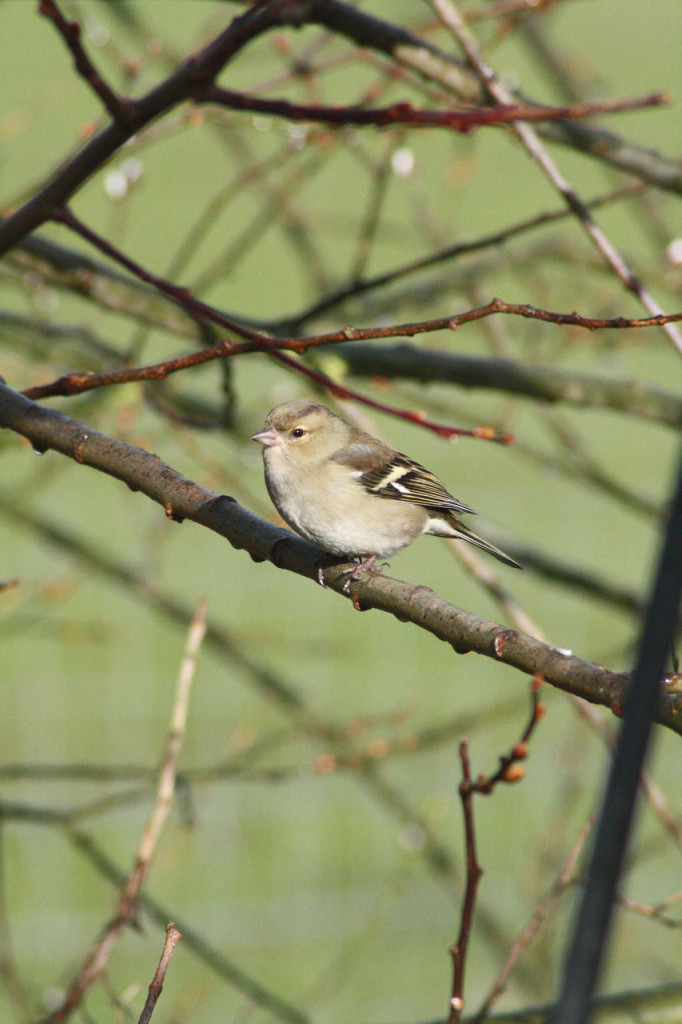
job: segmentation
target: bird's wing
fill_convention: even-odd
[[[335,461],[354,469],[359,481],[369,493],[379,497],[410,502],[430,509],[461,513],[474,513],[471,508],[451,495],[435,475],[408,457],[385,446],[375,448],[359,443],[347,445],[332,457]]]

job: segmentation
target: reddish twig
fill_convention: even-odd
[[[449,1024],[459,1024],[464,1006],[463,990],[468,942],[470,934],[477,891],[482,872],[477,860],[475,831],[473,816],[473,799],[474,785],[471,778],[467,741],[462,741],[459,749],[463,777],[459,789],[464,817],[467,866],[465,891],[460,921],[460,927],[457,940],[450,950],[453,962],[453,981],[450,1002]]]
[[[102,387],[138,381],[154,380],[161,381],[176,372],[217,359],[246,354],[264,350],[273,355],[278,352],[293,351],[300,354],[311,349],[345,342],[407,337],[449,329],[456,330],[465,324],[496,314],[514,315],[560,325],[579,326],[591,331],[602,329],[646,328],[682,320],[682,312],[643,318],[589,318],[577,312],[559,313],[523,304],[508,303],[495,297],[485,306],[443,318],[381,327],[345,327],[338,331],[301,338],[284,338],[272,339],[260,332],[248,331],[253,337],[253,341],[240,343],[225,338],[215,345],[156,364],[100,373],[85,371],[69,373],[45,385],[37,385],[23,390],[22,394],[34,401],[55,396],[69,396]],[[206,316],[221,322],[227,319],[221,312],[199,302]],[[187,292],[184,303],[189,312],[194,312],[197,300]],[[343,390],[333,392],[342,397],[352,397],[360,401],[365,401],[354,392]],[[442,427],[446,436],[467,432]],[[487,436],[487,428],[478,428],[472,436]],[[303,368],[318,383],[325,383],[324,374],[314,378],[307,368]],[[388,407],[374,404],[373,407],[396,414]],[[301,373],[300,363],[288,363]],[[506,436],[494,440],[507,440]]]
[[[196,102],[208,102],[232,109],[256,112],[266,115],[282,117],[292,121],[312,121],[326,124],[332,127],[362,126],[385,127],[396,125],[445,128],[466,134],[479,127],[523,121],[546,121],[584,118],[599,114],[624,112],[669,103],[668,97],[660,93],[624,100],[574,104],[562,107],[530,106],[515,104],[454,110],[428,110],[416,108],[409,102],[399,102],[383,108],[359,108],[355,106],[331,106],[295,104],[285,100],[256,97],[210,84],[194,91],[193,97]]]
[[[483,773],[471,784],[471,791],[488,796],[499,783],[514,783],[520,781],[526,773],[519,763],[528,757],[528,743],[534,730],[546,712],[546,705],[539,700],[539,691],[544,679],[541,675],[536,675],[531,682],[531,710],[528,722],[520,740],[511,750],[508,754],[500,756],[498,769],[491,777]]]
[[[270,342],[273,348],[288,349],[301,353],[311,348],[349,341],[360,341],[412,336],[444,330],[456,330],[468,323],[499,314],[518,316],[562,326],[578,326],[590,331],[605,329],[630,329],[656,327],[671,323],[682,321],[682,312],[663,314],[640,318],[626,318],[621,316],[613,318],[587,317],[577,312],[563,313],[535,307],[527,303],[509,303],[496,297],[484,306],[442,318],[387,326],[362,328],[347,326],[336,331],[305,338],[285,338]]]
[[[81,43],[81,25],[75,21],[69,21],[64,17],[55,0],[40,0],[39,13],[53,21],[72,55],[76,69],[81,76],[90,86],[100,99],[115,123],[124,124],[129,119],[130,111],[128,103],[120,98],[109,86],[101,76],[86,53]]]
[[[528,722],[521,737],[508,754],[500,756],[498,770],[491,776],[482,773],[475,781],[471,775],[467,741],[462,741],[459,750],[462,767],[462,780],[459,787],[464,819],[467,866],[465,890],[461,912],[458,938],[450,950],[453,963],[453,978],[450,1002],[449,1024],[459,1024],[464,1006],[464,982],[467,953],[478,887],[483,872],[477,860],[473,807],[473,794],[490,795],[498,783],[514,783],[521,780],[525,773],[519,762],[528,757],[528,743],[532,734],[545,712],[545,705],[539,701],[539,690],[543,680],[541,675],[536,675],[531,684],[531,711]]]
[[[356,401],[368,407],[421,427],[449,441],[454,437],[463,436],[492,441],[502,444],[512,443],[514,436],[510,433],[498,433],[490,426],[480,426],[472,429],[458,428],[429,421],[421,411],[408,412],[359,394],[353,390],[338,384],[325,374],[307,367],[281,352],[273,351],[269,354],[278,361],[322,387],[331,394],[340,399]]]
[[[331,378],[296,361],[278,349],[279,343],[262,332],[251,329],[194,297],[188,289],[177,286],[150,272],[128,257],[82,222],[67,208],[53,211],[53,220],[70,228],[142,280],[177,301],[200,322],[212,321],[246,338],[249,344],[241,346],[238,351],[259,351],[267,354],[296,373],[315,383],[337,397],[357,401],[367,406],[420,426],[447,439],[457,436],[467,436],[506,444],[512,440],[512,434],[497,434],[493,428],[486,426],[471,429],[457,428],[429,421],[419,412],[402,411],[363,396],[351,389],[338,385]],[[197,361],[202,362],[227,354],[225,344],[210,349],[208,355]],[[288,348],[305,352],[306,344],[299,339],[289,339]],[[334,340],[348,340],[354,329],[346,329],[333,335]],[[149,369],[149,377],[163,376],[172,371],[159,367]],[[191,365],[192,356],[186,356],[178,369]],[[87,381],[81,374],[81,389]],[[331,343],[331,337],[327,335],[325,343]]]
[[[140,367],[132,367],[114,371],[98,373],[86,371],[68,373],[45,385],[39,385],[25,389],[22,393],[33,400],[38,400],[54,396],[70,396],[103,387],[151,380],[162,381],[172,374],[234,353],[234,348],[242,347],[225,339],[218,344],[156,364]]]
[[[142,1012],[139,1018],[138,1024],[148,1024],[163,987],[167,969],[177,943],[182,936],[179,931],[171,921],[167,927],[164,945],[161,957],[153,979],[149,986],[148,995]]]
[[[175,300],[200,322],[213,322],[248,339],[243,344],[224,340],[216,346],[150,367],[117,371],[107,374],[69,374],[50,384],[25,390],[24,394],[32,400],[58,394],[75,394],[98,387],[137,380],[163,379],[171,373],[218,358],[255,351],[262,352],[339,398],[356,401],[376,410],[418,425],[442,437],[467,436],[507,444],[514,438],[508,433],[500,434],[486,425],[468,430],[428,421],[420,412],[407,412],[366,397],[352,389],[339,385],[324,373],[314,370],[287,356],[283,349],[302,353],[312,348],[341,342],[414,335],[445,329],[455,330],[464,324],[497,313],[516,315],[562,325],[571,324],[590,329],[656,326],[682,319],[682,313],[629,320],[621,317],[610,319],[584,317],[576,312],[566,314],[537,309],[527,304],[510,304],[496,298],[484,307],[448,317],[417,323],[371,328],[347,327],[337,331],[308,338],[286,338],[274,340],[265,333],[250,328],[196,298],[188,289],[174,285],[149,271],[128,257],[78,219],[68,208],[53,211],[53,219],[70,228],[143,281]]]

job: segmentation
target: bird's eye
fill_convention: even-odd
[[[291,431],[291,436],[296,439],[300,438],[305,434],[305,430],[299,427]]]

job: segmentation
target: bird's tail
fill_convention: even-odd
[[[523,567],[516,561],[494,545],[480,537],[467,526],[455,517],[450,517],[449,522],[455,532],[453,536],[459,539],[463,539],[489,553],[503,563],[515,568],[522,569]]]

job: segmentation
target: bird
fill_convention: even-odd
[[[522,568],[518,562],[475,533],[458,518],[463,514],[475,514],[473,509],[450,494],[440,479],[413,459],[397,451],[379,439],[354,426],[318,402],[297,399],[271,409],[262,428],[249,439],[262,445],[266,488],[279,514],[296,533],[330,554],[360,561],[345,572],[344,592],[348,593],[351,580],[357,580],[370,570],[381,571],[384,566],[375,566],[377,559],[388,559],[423,534],[464,540],[479,547],[510,567]],[[318,568],[318,581],[324,586],[322,567]]]

